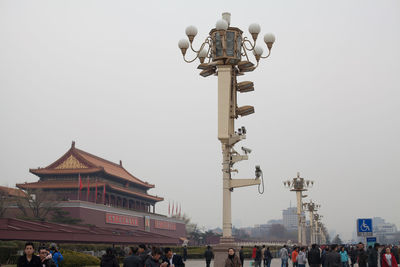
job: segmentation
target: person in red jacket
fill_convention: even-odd
[[[382,255],[382,267],[397,267],[397,263],[398,264],[395,257],[391,252],[390,248],[386,248],[385,252],[386,253]]]
[[[257,246],[254,246],[252,252],[252,259],[254,260],[256,256]]]

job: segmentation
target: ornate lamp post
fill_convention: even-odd
[[[310,243],[312,244],[316,243],[316,237],[315,224],[316,226],[314,212],[316,212],[320,207],[320,205],[315,203],[310,200],[310,202],[302,204],[304,205],[302,206],[306,209],[305,210],[309,211],[310,225]]]
[[[249,29],[252,40],[244,36],[242,30],[238,28],[230,26],[231,17],[229,13],[222,13],[222,19],[217,21],[215,28],[211,29],[208,35],[198,49],[193,48],[193,41],[197,33],[197,28],[193,26],[186,27],[186,34],[189,40],[183,39],[179,41],[178,45],[181,51],[185,62],[190,63],[198,59],[200,63],[197,68],[201,70],[200,75],[206,77],[213,75],[218,76],[218,137],[222,146],[222,154],[223,158],[222,162],[223,198],[223,235],[220,243],[227,244],[233,243],[231,215],[231,193],[234,188],[255,185],[259,185],[260,194],[265,188],[260,189],[262,174],[260,167],[256,165],[255,178],[247,179],[231,179],[231,173],[239,171],[232,169],[234,164],[240,161],[248,159],[248,155],[252,150],[242,147],[244,154],[240,154],[234,149],[234,145],[240,141],[246,138],[246,128],[242,127],[236,130],[234,123],[236,118],[249,115],[255,112],[254,107],[248,105],[239,107],[237,104],[237,98],[238,92],[242,93],[254,91],[254,86],[253,82],[247,81],[238,82],[237,77],[243,75],[247,72],[253,71],[258,67],[260,60],[269,57],[275,38],[273,34],[265,34],[264,38],[268,51],[267,55],[263,56],[263,47],[256,45],[261,28],[258,24],[250,24]],[[189,49],[194,52],[194,56],[191,60],[186,58],[186,54]],[[218,261],[216,252],[216,257],[215,266],[218,267],[224,263]]]
[[[316,243],[318,244],[322,244],[325,242],[322,242],[322,228],[321,230],[322,225],[321,218],[322,220],[323,216],[318,214],[319,213],[314,213],[315,228],[316,236]]]
[[[305,216],[303,216],[303,209],[302,198],[308,197],[306,196],[308,195],[303,195],[302,192],[313,186],[314,182],[300,177],[300,173],[297,173],[297,177],[296,177],[291,180],[284,181],[284,186],[288,188],[292,191],[296,192],[297,200],[297,204],[298,226],[298,243],[301,245],[306,245],[305,222]]]

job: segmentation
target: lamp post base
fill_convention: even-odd
[[[214,267],[225,267],[225,260],[227,259],[228,255],[228,249],[231,248],[235,249],[237,257],[238,255],[239,257],[239,249],[235,243],[233,237],[222,237],[221,236],[220,243],[214,246],[213,245],[214,259]]]

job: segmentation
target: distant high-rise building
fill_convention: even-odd
[[[296,207],[290,207],[282,211],[283,223],[284,227],[289,231],[292,231],[297,230],[298,226],[298,222],[297,209]],[[305,216],[304,212],[303,211],[302,215]]]

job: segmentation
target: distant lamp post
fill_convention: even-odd
[[[309,211],[310,225],[310,243],[312,244],[317,243],[316,239],[315,222],[314,214],[320,207],[320,205],[315,203],[311,200],[307,203],[304,203],[303,206],[305,209],[305,210]]]
[[[315,228],[316,238],[316,243],[319,244],[325,244],[325,242],[322,242],[322,231],[321,227],[322,225],[321,220],[323,217],[323,216],[317,213],[314,213]]]
[[[296,192],[297,200],[297,204],[298,226],[298,243],[301,245],[306,245],[305,222],[305,218],[303,215],[303,209],[302,198],[308,197],[306,196],[308,195],[303,195],[302,192],[313,186],[315,182],[300,177],[300,173],[297,173],[297,177],[296,177],[291,180],[284,181],[284,186],[288,188],[292,191]]]
[[[255,178],[247,179],[231,179],[231,173],[238,171],[232,168],[234,164],[240,161],[248,159],[248,155],[252,150],[242,148],[245,154],[240,154],[232,148],[235,144],[246,138],[246,129],[243,127],[235,130],[234,120],[240,117],[246,116],[255,112],[254,107],[249,105],[239,107],[237,104],[237,92],[243,93],[254,91],[254,86],[253,82],[247,81],[238,82],[237,77],[254,70],[258,67],[260,60],[269,57],[275,38],[273,34],[265,34],[263,39],[269,52],[263,57],[263,48],[257,45],[257,41],[261,28],[259,24],[250,24],[249,29],[252,40],[244,36],[242,30],[238,28],[230,26],[231,20],[231,14],[227,12],[222,14],[222,19],[217,21],[215,27],[209,33],[198,49],[193,48],[193,41],[198,32],[196,27],[192,26],[187,27],[185,32],[188,38],[180,40],[178,44],[183,56],[184,62],[191,63],[198,59],[200,63],[197,68],[200,70],[200,75],[204,77],[215,75],[218,77],[218,138],[221,142],[223,158],[222,164],[223,182],[223,235],[221,239],[221,243],[229,244],[233,242],[232,231],[231,208],[231,193],[234,188],[255,185],[259,185],[259,190],[261,193],[264,189],[260,190],[262,176],[262,172],[260,167],[256,165]],[[187,51],[190,49],[195,55],[190,59],[187,58]],[[223,262],[215,261],[215,267],[222,266]]]

